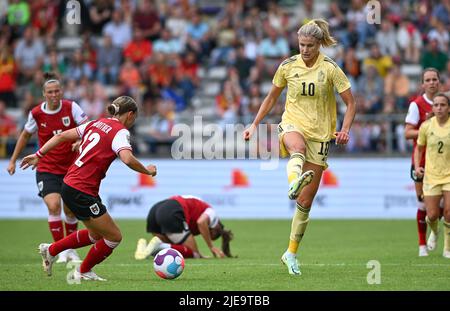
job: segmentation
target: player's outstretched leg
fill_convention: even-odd
[[[52,274],[52,267],[54,260],[55,262],[55,257],[50,255],[49,250],[50,244],[45,243],[41,243],[38,248],[38,250],[41,256],[43,261],[42,265],[44,270],[47,274],[49,276],[53,275]]]
[[[310,184],[313,179],[315,173],[311,170],[307,170],[309,171],[304,172],[301,176],[291,182],[289,186],[288,195],[289,199],[293,200],[297,199],[298,196],[303,188],[309,184]]]

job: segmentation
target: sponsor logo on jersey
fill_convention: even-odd
[[[45,127],[44,128],[46,127],[46,123],[41,123],[41,127]]]
[[[62,117],[62,121],[64,126],[68,127],[70,124],[70,117],[66,116],[64,117]]]

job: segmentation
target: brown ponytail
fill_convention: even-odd
[[[226,257],[234,258],[232,257],[235,257],[231,254],[230,247],[230,242],[233,238],[234,236],[231,230],[226,230],[225,231],[224,226],[219,220],[219,232],[222,238],[222,250]]]
[[[130,111],[137,112],[137,105],[134,99],[128,96],[121,96],[117,98],[107,107],[108,112],[113,116],[119,116]]]

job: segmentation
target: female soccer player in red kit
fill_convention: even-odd
[[[20,154],[26,146],[33,133],[37,133],[39,144],[41,147],[55,135],[69,129],[71,129],[87,121],[87,117],[80,107],[73,101],[62,99],[63,94],[60,83],[54,74],[46,72],[45,77],[46,81],[43,86],[43,94],[45,101],[35,107],[30,111],[27,122],[18,140],[8,166],[7,170],[10,175],[15,174],[16,161]],[[61,191],[62,181],[70,165],[75,158],[76,152],[69,141],[60,145],[49,153],[37,166],[36,181],[38,186],[39,194],[43,199],[48,209],[48,223],[54,242],[64,238],[64,232],[63,223],[61,219]],[[76,231],[78,222],[72,212],[64,205],[66,236]],[[57,262],[77,261],[80,259],[74,250],[69,250],[60,254]]]
[[[129,128],[134,124],[137,114],[137,106],[135,101],[127,96],[121,96],[107,107],[113,118],[103,118],[86,123],[76,128],[64,132],[55,136],[50,140],[37,152],[24,158],[20,166],[25,169],[31,166],[35,167],[41,159],[45,159],[45,155],[58,145],[64,142],[82,139],[77,157],[64,178],[61,195],[64,201],[77,218],[83,222],[87,229],[77,231],[63,239],[51,244],[42,243],[38,246],[43,260],[44,269],[50,277],[52,271],[52,264],[56,255],[66,249],[72,248],[74,249],[94,244],[79,267],[74,273],[74,280],[106,280],[93,273],[92,268],[109,256],[122,240],[122,233],[107,211],[98,194],[101,181],[113,160],[117,157],[130,168],[135,171],[152,176],[156,176],[156,167],[152,165],[144,166],[134,157],[129,140]]]
[[[208,258],[205,256],[201,255],[197,246],[194,236],[201,235],[212,254],[216,257],[222,258],[225,256],[232,257],[229,244],[233,237],[231,230],[225,230],[214,209],[206,202],[194,196],[177,195],[156,203],[150,210],[147,219],[147,232],[154,235],[153,239],[147,244],[145,239],[140,239],[135,253],[135,259],[142,260],[150,256],[155,256],[158,251],[167,248],[173,248],[177,250],[186,258]],[[220,237],[222,237],[222,250],[214,246],[213,241]]]

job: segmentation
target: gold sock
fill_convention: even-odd
[[[437,237],[438,233],[438,229],[439,221],[437,218],[435,221],[431,221],[428,217],[429,216],[426,216],[426,220],[427,224],[431,227],[430,228]]]
[[[289,183],[290,183],[297,178],[302,174],[302,168],[305,161],[305,157],[303,154],[299,153],[294,153],[290,156],[290,160],[288,161],[286,169]]]
[[[448,223],[444,221],[444,250],[446,251],[450,251],[450,223]]]
[[[297,203],[296,208],[295,214],[292,220],[290,238],[288,249],[289,252],[296,254],[301,241],[309,221],[309,210],[303,207]]]

